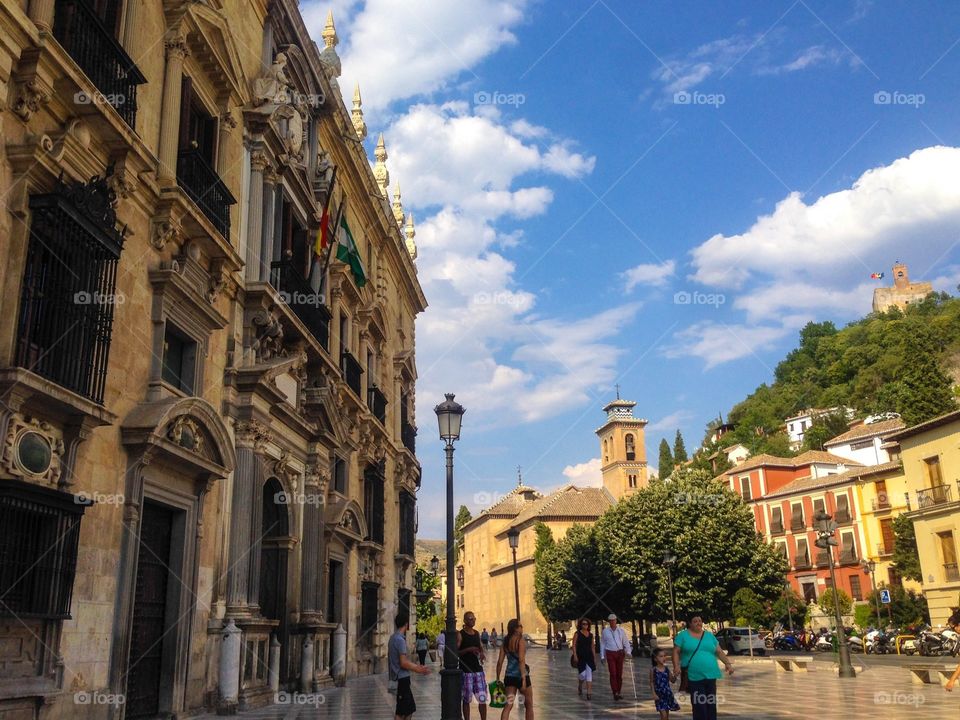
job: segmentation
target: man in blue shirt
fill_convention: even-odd
[[[407,645],[405,637],[409,622],[409,618],[405,615],[398,615],[395,619],[395,633],[391,636],[388,646],[388,661],[391,673],[397,678],[395,720],[409,720],[416,710],[416,706],[410,683],[410,673],[415,672],[426,675],[430,673],[430,669],[424,665],[417,664],[410,661],[407,656]]]

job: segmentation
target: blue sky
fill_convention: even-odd
[[[897,257],[909,263],[912,277],[952,291],[960,281],[960,128],[956,119],[960,68],[960,3],[946,2],[899,3],[861,0],[732,2],[546,2],[339,0],[301,6],[317,42],[328,9],[333,9],[340,38],[341,86],[348,99],[356,82],[362,88],[370,157],[379,132],[385,135],[392,186],[399,180],[405,209],[416,217],[420,278],[431,306],[417,324],[419,456],[425,470],[420,505],[420,536],[443,537],[443,456],[431,407],[452,391],[468,409],[456,457],[456,502],[477,511],[515,484],[518,464],[527,482],[547,491],[569,481],[597,483],[599,475],[596,430],[617,382],[649,422],[646,445],[654,465],[658,442],[681,428],[690,450],[699,443],[705,423],[771,378],[774,365],[796,342],[798,329],[809,320],[848,322],[869,312],[874,271],[886,271]]]

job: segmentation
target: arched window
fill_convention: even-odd
[[[604,463],[609,462],[608,445],[606,438],[603,442],[603,449]]]
[[[629,433],[625,435],[625,439],[626,461],[634,461],[636,456],[635,451],[635,442],[633,434]]]

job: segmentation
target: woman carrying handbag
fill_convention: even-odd
[[[681,631],[674,640],[673,657],[673,668],[680,668],[681,685],[679,689],[690,694],[693,716],[693,720],[717,720],[716,692],[716,682],[721,676],[717,663],[717,659],[722,662],[728,675],[733,673],[733,665],[720,647],[716,637],[709,631],[704,629],[701,615],[695,614],[689,620],[686,630]]]
[[[592,674],[596,669],[596,663],[594,651],[594,640],[590,628],[590,621],[585,618],[579,621],[579,625],[572,644],[571,666],[578,670],[578,696],[583,696],[583,685],[586,684],[586,700],[592,700]]]

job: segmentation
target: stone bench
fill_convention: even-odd
[[[914,684],[937,684],[946,685],[954,670],[954,666],[939,664],[914,664],[907,667],[911,674],[911,679]]]
[[[778,672],[807,672],[809,664],[813,662],[813,656],[780,656],[771,658]]]

